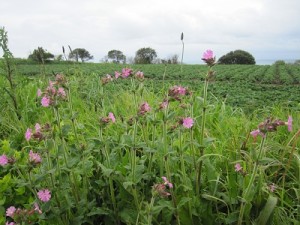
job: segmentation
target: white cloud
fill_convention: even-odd
[[[173,0],[154,0],[150,1],[134,0],[108,0],[104,1],[90,0],[83,1],[59,0],[46,1],[22,0],[12,0],[1,3],[0,26],[5,26],[9,36],[9,47],[16,57],[27,57],[30,51],[40,46],[55,54],[61,54],[61,47],[69,45],[73,48],[82,47],[91,52],[98,62],[110,49],[118,49],[128,56],[133,56],[140,47],[151,47],[157,50],[159,57],[163,58],[175,53],[180,54],[181,50],[180,34],[184,31],[185,53],[185,61],[192,63],[200,63],[201,53],[208,48],[213,49],[219,56],[236,49],[242,49],[250,52],[258,59],[269,58],[267,59],[299,58],[300,45],[299,36],[300,15],[297,11],[300,7],[300,1],[296,0],[246,0],[242,1],[234,0],[212,0],[208,1],[190,0],[185,1]]]

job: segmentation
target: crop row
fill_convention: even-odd
[[[272,84],[300,84],[300,65],[289,64],[281,65],[275,64],[277,65],[218,65],[215,67],[216,75],[215,77],[216,81],[234,81],[232,82],[240,81],[253,83]],[[20,74],[26,75],[51,74],[61,72],[63,73],[85,75],[87,76],[92,73],[96,73],[100,75],[110,74],[114,76],[114,71],[120,71],[125,65],[89,63],[83,64],[71,64],[67,65],[63,64],[52,64],[43,66],[35,65],[18,65],[17,70]],[[206,72],[206,67],[203,65],[183,65],[181,70],[181,65],[155,65],[126,65],[135,70],[139,70],[143,71],[146,77],[152,79],[166,79],[183,80],[198,79],[203,80]]]

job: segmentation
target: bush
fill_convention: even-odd
[[[232,51],[222,56],[218,61],[219,64],[256,64],[255,59],[251,54],[245,51],[241,50],[234,50],[236,51]]]

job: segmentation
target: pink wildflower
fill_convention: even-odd
[[[39,212],[37,213],[42,214],[42,211],[41,211],[39,206],[38,203],[34,203],[34,211]]]
[[[11,207],[7,208],[6,212],[6,216],[13,218],[15,211],[16,213],[16,208],[13,206],[9,206]]]
[[[6,222],[6,224],[4,225],[15,225],[15,223],[13,222]]]
[[[39,123],[36,123],[35,126],[35,130],[36,132],[40,132],[41,131],[41,127]]]
[[[137,73],[136,71],[135,77],[138,79],[142,79],[140,80],[144,79],[144,75],[143,72],[139,71]]]
[[[43,202],[48,202],[51,198],[51,192],[47,189],[42,189],[44,190],[40,190],[37,194],[39,199]]]
[[[28,141],[31,139],[32,135],[32,129],[28,128],[26,131],[25,135],[25,139]]]
[[[145,102],[140,106],[139,110],[139,114],[143,115],[151,110],[151,108],[147,102]]]
[[[253,138],[255,138],[259,135],[263,137],[265,137],[265,134],[258,129],[256,130],[254,130],[249,133],[251,134]]]
[[[276,185],[273,183],[269,185],[269,188],[270,192],[274,192],[276,189]]]
[[[168,104],[168,100],[164,100],[159,106],[159,109],[166,109],[169,103]]]
[[[182,121],[182,125],[186,128],[191,128],[192,127],[194,122],[192,118],[188,117],[187,118],[183,118]]]
[[[109,117],[113,123],[115,123],[115,119],[116,120],[114,115],[111,111],[108,115],[108,119]]]
[[[178,86],[177,90],[179,95],[185,95],[186,93],[186,89],[184,87],[180,86]]]
[[[164,185],[168,185],[170,187],[168,188],[173,188],[173,184],[170,182],[169,182],[167,178],[163,176],[162,178],[164,182]]]
[[[60,87],[60,89],[59,87],[57,92],[58,96],[65,97],[66,97],[66,94],[64,88]]]
[[[41,97],[42,93],[41,89],[38,89],[37,92],[37,96],[40,97]]]
[[[292,130],[292,120],[293,122],[292,116],[289,116],[288,119],[289,120],[285,123],[288,127],[288,131],[291,132]]]
[[[41,163],[41,156],[37,153],[35,153],[31,150],[30,149],[29,156],[29,161],[35,164],[37,164]]]
[[[50,98],[46,96],[44,96],[41,101],[42,106],[44,107],[48,107],[50,104]]]
[[[123,78],[127,78],[132,72],[132,70],[128,68],[123,68],[122,71],[122,76]]]
[[[8,159],[6,155],[4,154],[3,153],[0,157],[0,165],[2,166],[6,166],[4,165],[8,164]]]
[[[206,50],[203,54],[203,58],[202,59],[206,61],[210,60],[214,58],[213,53],[213,51],[211,50]]]
[[[47,90],[47,91],[50,95],[54,95],[56,92],[56,90],[54,86],[52,86],[56,83],[55,82],[49,81],[49,85],[46,90]]]
[[[235,166],[235,171],[237,172],[242,171],[242,168],[240,164],[238,163],[236,163]]]
[[[119,77],[120,75],[121,77],[121,73],[117,71],[115,71],[115,78],[118,79]]]

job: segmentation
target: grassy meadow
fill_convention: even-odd
[[[55,64],[37,65],[13,64],[12,79],[8,79],[5,63],[0,70],[0,224],[119,224],[179,224],[183,225],[246,224],[300,224],[300,157],[299,153],[300,117],[300,65],[280,64],[263,66],[255,65],[212,65],[209,60],[207,65],[184,65],[181,72],[181,65],[126,65],[104,64]]]

